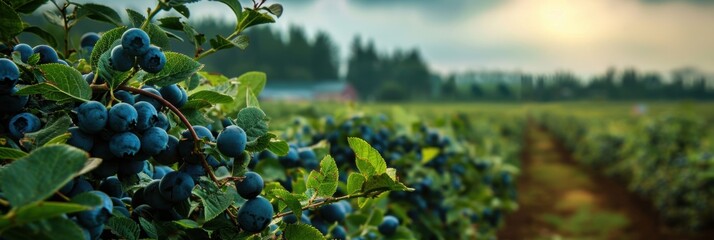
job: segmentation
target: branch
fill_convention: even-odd
[[[367,197],[371,195],[375,196],[381,194],[383,191],[376,194],[373,192],[368,192],[350,195],[346,195],[341,197],[333,198],[331,197],[318,200],[313,203],[307,205],[301,208],[303,209],[301,210],[305,210],[318,207],[325,205],[343,200],[362,197]],[[277,214],[272,218],[275,219],[280,218],[288,215],[293,213],[293,211],[289,211]]]
[[[145,29],[151,21],[161,10],[161,3],[159,2],[154,9],[148,9],[148,15],[146,19],[142,24],[140,28],[143,29]]]

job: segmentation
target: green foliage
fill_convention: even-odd
[[[165,52],[166,58],[166,67],[158,73],[154,74],[146,74],[142,80],[147,84],[156,85],[160,87],[166,86],[184,81],[204,67],[203,65],[187,56],[179,53],[169,52]]]
[[[39,65],[39,70],[43,73],[44,79],[38,84],[25,87],[16,93],[20,95],[42,94],[43,97],[49,100],[60,102],[77,101],[86,101],[90,99],[92,94],[89,84],[83,79],[81,73],[75,69],[61,64],[54,63]]]
[[[315,195],[318,197],[329,197],[333,195],[337,190],[338,184],[338,177],[339,173],[335,162],[333,158],[328,155],[320,162],[320,167],[319,171],[311,171],[308,177],[307,187],[315,190]]]

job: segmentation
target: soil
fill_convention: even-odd
[[[650,203],[630,192],[623,183],[604,176],[596,170],[578,165],[568,150],[552,135],[545,130],[530,123],[523,144],[521,172],[517,181],[519,197],[519,210],[506,216],[505,227],[498,232],[498,239],[507,240],[534,239],[702,239],[714,239],[710,233],[701,233],[695,234],[675,231],[665,226]]]

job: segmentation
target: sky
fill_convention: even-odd
[[[303,26],[310,36],[319,31],[328,32],[338,46],[342,63],[346,62],[350,44],[356,35],[374,41],[379,50],[391,52],[397,49],[418,48],[433,71],[444,74],[469,70],[516,70],[533,73],[550,73],[561,70],[568,70],[580,75],[593,75],[602,73],[611,65],[618,68],[633,67],[647,71],[667,72],[680,67],[690,66],[714,74],[714,0],[418,0],[270,0],[284,5],[284,13],[274,26],[284,30],[293,25]],[[193,15],[199,17],[221,18],[230,21],[235,17],[220,3],[203,1],[189,5]],[[128,5],[140,5],[150,1],[130,0]],[[245,7],[251,2],[242,0]]]

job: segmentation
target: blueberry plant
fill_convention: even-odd
[[[249,47],[243,32],[250,27],[274,22],[283,12],[281,4],[266,5],[266,0],[254,1],[251,7],[243,7],[238,0],[217,0],[235,13],[235,30],[226,36],[218,35],[209,39],[188,23],[190,3],[200,0],[162,0],[144,13],[128,9],[129,24],[125,24],[114,9],[100,4],[50,0],[0,0],[0,132],[0,239],[283,239],[346,239],[345,214],[356,208],[369,208],[393,191],[414,191],[399,181],[397,170],[389,167],[378,151],[361,138],[349,138],[349,147],[354,155],[356,167],[347,173],[341,173],[334,158],[327,154],[319,158],[308,150],[298,150],[269,131],[269,118],[260,107],[256,97],[265,85],[265,73],[250,72],[236,78],[202,72],[201,59],[218,51]],[[268,155],[292,166],[308,162],[310,168],[294,170],[299,174],[288,183],[263,178],[259,172],[250,171],[248,166],[258,160],[260,155]],[[360,223],[349,231],[362,231],[351,236],[359,238],[379,233],[391,238],[412,238],[408,232],[399,231],[399,220],[393,217],[370,217],[350,223]],[[24,22],[20,16],[34,12],[45,3],[55,9],[44,13],[49,22],[63,29],[62,43],[47,31]],[[117,25],[101,33],[84,33],[78,43],[71,42],[69,36],[75,23],[89,19]],[[184,41],[180,33],[196,48],[192,56],[170,51],[169,37]],[[21,33],[35,34],[47,42],[43,45],[31,46],[18,40]],[[155,19],[162,12],[178,12],[177,16]],[[345,182],[338,181],[340,174],[350,174]]]

